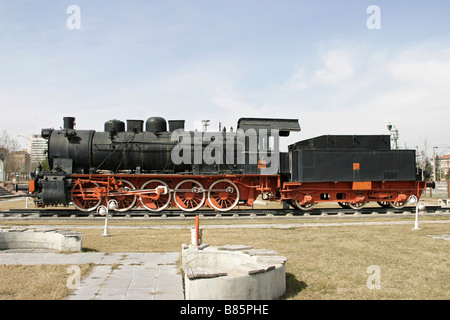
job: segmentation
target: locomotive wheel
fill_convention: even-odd
[[[165,209],[169,206],[171,199],[171,195],[169,191],[165,194],[161,193],[159,197],[154,193],[149,193],[146,195],[150,197],[144,197],[140,196],[139,199],[143,207],[144,207],[148,210],[153,212],[157,212],[161,211]],[[150,180],[142,185],[141,189],[156,189],[157,187],[164,186],[168,191],[168,185],[164,182],[160,180]]]
[[[314,203],[310,204],[306,204],[302,205],[298,200],[294,200],[293,205],[298,209],[300,209],[306,211],[312,210],[315,206],[316,204]]]
[[[137,199],[137,196],[134,194],[128,194],[125,192],[135,190],[135,186],[129,181],[123,179],[121,180],[122,186],[119,187],[119,190],[115,190],[109,193],[109,196],[105,198],[108,202],[111,199],[117,200],[118,206],[114,211],[120,212],[124,212],[129,210],[134,207]]]
[[[177,184],[174,191],[174,199],[176,204],[181,210],[191,212],[201,208],[206,198],[206,194],[202,185],[202,184],[197,181],[190,179],[185,180]]]
[[[214,182],[210,187],[208,194],[208,200],[211,206],[215,209],[223,212],[228,211],[235,207],[238,204],[240,195],[239,190],[235,183],[229,180],[223,179]],[[215,190],[210,190],[212,189],[217,189]]]
[[[78,182],[73,186],[72,191],[72,200],[75,207],[79,210],[84,212],[88,212],[93,211],[101,204],[102,200],[101,198],[97,198],[94,194],[94,189],[99,187],[98,183],[91,181],[87,182]]]

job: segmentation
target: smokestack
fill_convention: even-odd
[[[64,117],[63,119],[64,125],[63,129],[74,129],[75,123],[75,118],[73,117]]]

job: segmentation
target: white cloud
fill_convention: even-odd
[[[327,84],[328,83],[338,83],[343,80],[351,79],[354,75],[354,68],[350,52],[346,50],[337,49],[333,49],[320,54],[324,64],[323,67],[315,71],[314,76],[314,80],[315,82]]]
[[[246,116],[254,114],[258,112],[258,108],[251,104],[245,101],[238,94],[234,88],[228,85],[224,86],[223,85],[218,87],[214,90],[214,95],[211,99],[215,106],[226,112],[232,113],[234,115]]]
[[[401,145],[406,143],[410,149],[421,143],[424,137],[428,137],[431,144],[449,144],[450,131],[448,127],[448,119],[450,119],[450,91],[448,87],[450,80],[450,43],[444,44],[439,47],[425,44],[402,50],[382,61],[385,67],[375,73],[380,75],[372,79],[372,89],[362,91],[367,97],[361,105],[362,113],[372,113],[374,118],[381,119],[395,123],[400,131]]]
[[[285,85],[287,88],[304,90],[310,87],[310,85],[305,77],[305,71],[302,69],[297,69],[288,80]]]

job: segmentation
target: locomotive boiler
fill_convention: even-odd
[[[73,204],[80,211],[93,211],[103,203],[114,200],[118,203],[116,211],[126,211],[138,206],[151,212],[158,212],[172,207],[191,212],[206,206],[218,211],[228,211],[239,205],[251,206],[260,194],[265,200],[286,202],[297,209],[308,210],[319,202],[338,202],[341,206],[359,209],[372,200],[383,206],[403,207],[411,194],[419,197],[426,184],[420,180],[416,167],[414,150],[391,150],[388,136],[334,136],[328,135],[302,141],[290,145],[287,152],[279,152],[279,139],[300,130],[298,119],[239,118],[236,130],[209,132],[185,131],[183,120],[166,120],[160,117],[151,117],[144,124],[144,120],[127,120],[126,124],[118,119],[105,122],[103,132],[76,129],[74,117],[65,117],[62,130],[42,129],[42,136],[48,140],[48,159],[51,171],[37,170],[29,188],[38,206]]]
[[[180,167],[174,168],[170,155],[171,149],[175,143],[170,141],[170,132],[184,127],[184,121],[169,121],[170,128],[168,132],[166,122],[163,118],[157,117],[149,118],[146,123],[146,131],[143,130],[143,120],[127,120],[127,127],[125,131],[125,123],[119,120],[110,120],[104,124],[104,132],[97,132],[93,130],[78,130],[74,129],[75,118],[67,116],[64,120],[64,128],[60,130],[42,129],[42,137],[48,139],[48,160],[51,167],[61,167],[66,173],[75,174],[95,173],[101,171],[106,171],[116,173],[128,170],[138,172],[163,172],[170,169],[174,172],[182,171],[186,168]]]

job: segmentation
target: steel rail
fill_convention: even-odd
[[[124,212],[109,211],[110,216],[124,218],[144,217],[153,218],[181,218],[195,217],[197,214],[205,217],[227,218],[225,217],[244,218],[248,217],[252,218],[283,217],[299,218],[336,216],[343,217],[364,217],[413,215],[415,212],[415,206],[408,206],[401,209],[389,208],[366,207],[358,210],[353,209],[335,208],[319,208],[306,211],[290,209],[234,209],[224,212],[206,209],[202,209],[191,212],[187,212],[176,208],[165,210],[158,212],[152,212],[142,209],[135,209]],[[31,209],[12,209],[0,211],[0,218],[4,218],[21,217],[25,218],[30,217],[45,217],[62,218],[93,217],[97,216],[96,212],[83,212],[75,209],[59,208],[35,208]],[[421,211],[421,214],[429,214],[434,216],[441,215],[450,216],[450,208],[446,208],[434,206],[426,206],[425,210]]]

